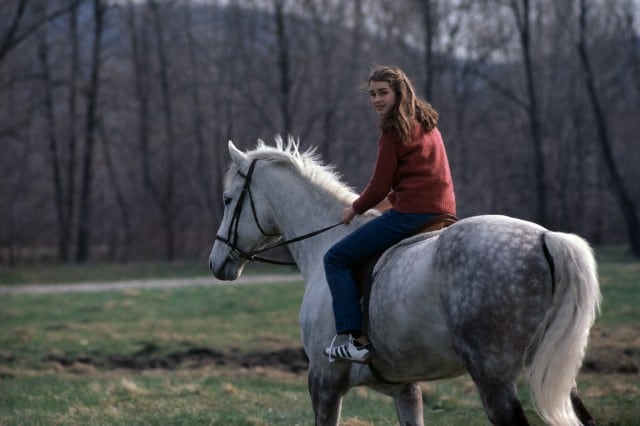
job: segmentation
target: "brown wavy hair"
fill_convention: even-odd
[[[380,65],[373,68],[368,79],[367,86],[373,81],[379,82],[384,81],[388,82],[396,95],[396,103],[390,111],[378,120],[378,127],[380,131],[385,132],[392,131],[404,145],[409,142],[411,138],[411,134],[416,122],[421,124],[425,132],[428,132],[437,126],[439,114],[430,104],[416,95],[415,90],[411,82],[404,72],[400,68],[393,66],[384,66]]]

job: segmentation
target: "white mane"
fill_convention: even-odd
[[[275,146],[267,145],[263,140],[259,139],[255,149],[246,153],[249,160],[257,159],[280,163],[288,166],[302,177],[347,203],[351,203],[357,196],[352,189],[343,183],[332,165],[322,164],[317,153],[315,147],[302,152],[299,151],[299,141],[297,141],[291,136],[289,136],[286,144],[280,135],[274,136]],[[227,182],[234,176],[237,171],[235,164],[232,164],[227,175],[225,182]]]

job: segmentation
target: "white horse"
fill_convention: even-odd
[[[371,366],[329,361],[323,352],[335,333],[331,299],[323,268],[323,254],[336,242],[373,216],[374,211],[357,218],[350,225],[326,227],[338,221],[343,208],[357,196],[340,182],[331,168],[321,165],[311,150],[301,153],[291,137],[286,144],[277,136],[275,148],[260,141],[255,150],[244,153],[228,142],[232,162],[225,181],[225,212],[209,258],[210,268],[218,279],[237,280],[247,261],[282,237],[307,283],[299,316],[304,347],[309,360],[308,385],[317,425],[338,425],[343,395],[352,387],[366,385],[393,397],[401,425],[423,425],[422,397],[418,382],[453,377],[469,372],[476,384],[489,419],[494,424],[528,424],[515,390],[515,382],[522,369],[527,370],[535,409],[546,422],[556,425],[595,424],[578,397],[575,380],[583,359],[589,332],[599,308],[600,294],[594,257],[588,243],[574,235],[552,232],[529,222],[501,216],[478,216],[462,220],[431,237],[415,236],[387,250],[375,267],[369,307],[369,338],[374,348]],[[307,235],[320,228],[323,233]]]

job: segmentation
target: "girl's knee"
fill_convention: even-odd
[[[324,262],[325,269],[330,268],[337,263],[336,262],[337,257],[331,248],[324,255],[323,260],[323,264]]]
[[[348,261],[348,256],[346,256],[339,250],[334,247],[325,252],[323,259],[325,270],[329,269],[334,270],[350,269],[351,266]]]

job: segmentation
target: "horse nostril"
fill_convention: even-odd
[[[209,260],[209,267],[212,272],[213,272],[213,265],[211,260]]]

